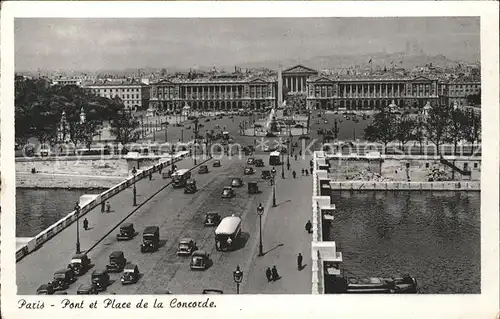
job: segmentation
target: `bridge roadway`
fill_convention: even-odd
[[[214,169],[209,161],[209,174],[199,174],[194,169],[193,176],[197,182],[199,190],[195,195],[184,194],[183,189],[173,189],[170,185],[137,210],[126,222],[133,222],[139,234],[133,240],[118,242],[115,236],[118,230],[114,231],[90,252],[89,256],[95,266],[86,274],[82,276],[67,290],[68,294],[75,294],[79,284],[90,282],[90,274],[94,269],[104,267],[108,262],[109,254],[116,250],[122,250],[129,261],[138,264],[142,277],[136,285],[122,286],[119,281],[120,274],[111,274],[112,283],[104,294],[153,294],[159,289],[168,289],[174,293],[193,294],[201,293],[204,288],[222,289],[227,293],[234,293],[235,289],[232,274],[237,265],[248,268],[255,254],[258,236],[258,218],[256,211],[259,202],[268,203],[271,188],[267,183],[259,182],[259,187],[263,192],[258,195],[248,195],[246,185],[236,191],[236,197],[229,199],[220,199],[222,187],[227,186],[232,176],[243,176],[244,159],[222,159],[222,167]],[[53,238],[37,251],[26,257],[17,264],[17,274],[18,294],[34,294],[39,285],[50,281],[55,270],[68,264],[75,250],[76,228],[72,225]],[[110,214],[102,214],[99,207],[87,214],[92,229],[80,232],[80,239],[82,250],[86,250],[95,243],[122,219],[132,211],[132,187],[111,199],[112,210]],[[233,252],[216,252],[214,244],[213,228],[204,228],[203,223],[204,212],[217,211],[224,217],[233,213],[241,215],[243,222],[244,247]],[[199,248],[209,252],[214,263],[207,271],[191,271],[189,267],[189,258],[176,256],[178,240],[183,237],[192,237],[197,241]],[[144,254],[140,252],[141,237],[142,230],[149,225],[160,225],[160,250],[154,253]],[[137,183],[138,205],[169,181],[161,179],[160,175],[155,174],[152,182],[146,179]],[[244,181],[260,179],[260,168],[255,175],[242,177]],[[192,159],[186,159],[178,164],[179,168],[192,166]]]

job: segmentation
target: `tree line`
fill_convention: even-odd
[[[441,145],[445,143],[452,143],[454,147],[455,152],[460,141],[465,140],[474,146],[481,139],[481,120],[480,115],[470,110],[456,109],[450,106],[444,105],[440,105],[428,110],[427,115],[420,114],[416,116],[406,113],[402,115],[398,115],[382,108],[373,116],[373,122],[365,128],[364,136],[367,141],[383,143],[386,150],[388,143],[395,142],[399,142],[402,148],[407,143],[411,141],[417,141],[421,145],[426,138],[436,146],[439,155]]]
[[[16,144],[23,145],[27,143],[30,138],[35,138],[41,143],[47,143],[51,145],[67,140],[71,141],[76,148],[80,144],[90,147],[94,139],[99,133],[105,121],[109,121],[112,135],[115,136],[117,142],[124,144],[136,141],[139,137],[139,122],[125,107],[122,100],[117,96],[111,99],[94,95],[83,88],[73,85],[53,85],[45,79],[41,78],[31,79],[16,75],[15,80],[15,134]],[[61,130],[60,123],[64,111],[67,125]],[[82,108],[85,114],[85,121],[81,124],[80,115]]]

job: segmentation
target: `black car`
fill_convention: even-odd
[[[204,225],[207,226],[216,226],[220,223],[221,219],[221,215],[215,212],[210,212],[205,215],[205,220]]]
[[[76,280],[74,272],[72,268],[62,268],[64,269],[57,270],[54,274],[54,281],[52,282],[52,286],[55,291],[68,289],[69,285],[71,284]]]
[[[137,233],[134,228],[134,227],[133,223],[125,223],[120,226],[120,230],[116,237],[118,241],[123,240],[129,240],[133,238]]]
[[[271,179],[272,177],[272,175],[270,171],[268,170],[263,170],[261,174],[261,178],[264,179]]]
[[[108,272],[107,269],[97,269],[92,272],[91,279],[92,284],[96,289],[98,291],[102,291],[106,290],[106,289],[109,284],[110,277]]]
[[[128,263],[125,267],[122,274],[121,281],[122,285],[131,284],[137,283],[140,277],[140,273],[137,265],[130,263]]]
[[[115,251],[110,254],[109,259],[109,263],[106,267],[109,273],[110,272],[121,272],[124,268],[127,262],[126,257],[125,259],[123,251]]]
[[[147,226],[144,231],[143,234],[143,242],[141,245],[141,251],[142,253],[147,252],[153,252],[157,250],[159,246],[159,227],[157,226]]]
[[[257,167],[264,167],[265,165],[264,166],[264,161],[261,159],[256,159],[254,164],[256,168]]]
[[[199,168],[198,173],[201,174],[205,174],[209,172],[208,167],[207,165],[201,165]]]
[[[203,294],[223,294],[223,291],[222,290],[212,289],[204,289],[202,293]]]
[[[77,254],[72,257],[70,265],[76,275],[79,276],[85,273],[90,269],[91,261],[89,257],[85,254]]]
[[[81,284],[78,289],[77,291],[77,295],[83,295],[88,294],[86,295],[94,294],[98,294],[98,291],[94,285],[88,284]]]
[[[253,175],[255,172],[253,167],[245,167],[244,171],[244,175]]]
[[[255,159],[252,157],[251,157],[247,159],[247,165],[254,165]]]
[[[52,295],[56,292],[55,291],[53,287],[52,283],[47,283],[49,284],[42,284],[37,290],[37,295]]]
[[[231,185],[233,187],[241,187],[243,186],[243,182],[241,178],[232,178]]]
[[[213,165],[213,167],[221,167],[221,163],[220,160],[214,160]]]
[[[187,181],[184,189],[184,193],[189,194],[194,194],[197,190],[196,180],[191,179]]]

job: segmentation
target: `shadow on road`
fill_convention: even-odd
[[[286,200],[286,201],[278,203],[277,203],[276,207],[280,206],[281,205],[292,201],[290,200]]]
[[[243,232],[242,231],[241,236],[238,242],[238,243],[237,247],[236,245],[234,251],[236,251],[244,248],[246,245],[250,236],[251,235],[247,232]]]
[[[283,245],[285,244],[281,243],[277,245],[273,248],[267,251],[263,252],[263,254],[264,256],[270,252],[280,247],[285,246]]]
[[[161,240],[159,240],[158,245],[158,250],[164,246],[166,245],[167,240],[165,239]]]

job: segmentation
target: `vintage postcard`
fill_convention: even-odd
[[[1,112],[2,221],[1,244],[1,318],[100,317],[243,317],[274,316],[279,318],[325,316],[352,318],[494,318],[499,308],[499,196],[498,3],[490,2],[244,2],[240,3],[216,2],[52,2],[8,3],[2,7]]]

